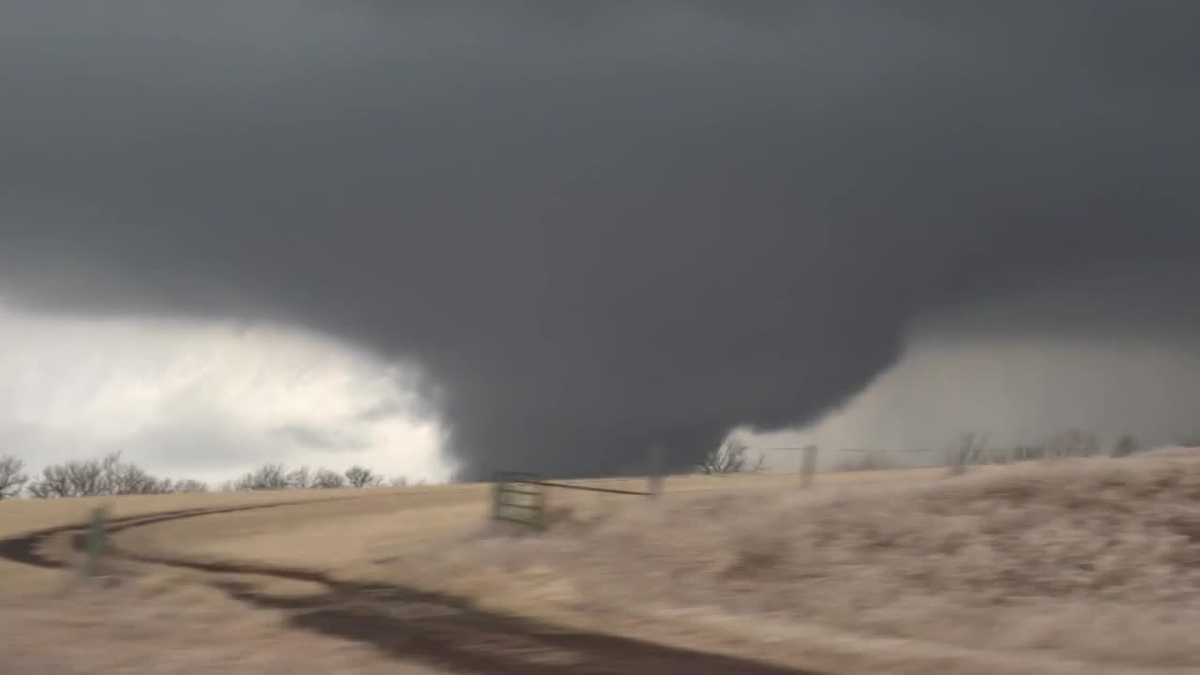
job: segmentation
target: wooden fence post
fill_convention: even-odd
[[[814,445],[808,445],[803,449],[802,474],[801,486],[807,488],[812,484],[816,470],[818,451],[818,446]]]
[[[88,529],[86,541],[86,553],[83,570],[84,576],[88,578],[95,577],[98,571],[99,560],[106,548],[107,538],[106,525],[107,515],[105,507],[99,507],[93,510],[91,521]]]
[[[660,497],[663,491],[665,467],[662,448],[656,446],[651,448],[649,455],[649,468],[647,492],[654,498]]]
[[[505,484],[502,478],[498,476],[493,478],[492,513],[493,520],[500,520],[502,517],[504,488]]]

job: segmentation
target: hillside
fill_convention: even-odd
[[[772,652],[807,643],[840,634],[877,638],[891,659],[911,653],[916,663],[937,652],[948,659],[964,649],[991,659],[996,673],[1045,671],[1038,658],[1055,659],[1054,672],[1065,672],[1071,662],[1083,672],[1101,663],[1119,673],[1147,668],[1200,670],[1200,452],[1162,451],[1128,459],[1085,459],[985,468],[956,479],[827,486],[815,491],[736,492],[679,497],[651,507],[626,503],[564,510],[547,535],[528,538],[487,530],[450,545],[408,554],[397,550],[395,562],[372,569],[380,577],[414,577],[519,610],[582,617],[612,626],[694,625],[768,643]],[[850,651],[870,651],[865,638]],[[831,653],[829,663],[843,662],[845,654]],[[437,580],[412,570],[437,570]]]

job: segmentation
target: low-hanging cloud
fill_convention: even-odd
[[[201,479],[218,484],[265,462],[343,468],[362,463],[387,476],[405,475],[414,480],[443,480],[454,467],[439,457],[439,430],[423,413],[422,403],[411,399],[408,372],[345,344],[277,325],[236,326],[222,321],[139,319],[71,319],[31,315],[0,307],[0,454],[16,454],[36,472],[49,463],[116,452],[160,475]],[[385,409],[391,413],[364,419],[360,411]]]
[[[1142,270],[1149,278],[1135,284],[1116,275],[1061,285],[1045,291],[942,311],[910,322],[902,357],[841,408],[807,428],[747,436],[746,440],[774,467],[795,470],[800,457],[794,449],[816,443],[826,467],[862,459],[864,449],[893,451],[881,457],[896,464],[942,462],[950,449],[958,449],[964,434],[982,435],[993,450],[1042,445],[1073,429],[1095,434],[1106,451],[1125,435],[1133,435],[1143,447],[1170,445],[1200,437],[1196,401],[1200,399],[1200,325],[1193,303],[1145,295],[1145,290],[1175,286],[1182,270]]]
[[[812,419],[859,390],[896,359],[911,317],[949,305],[1036,290],[1114,269],[1199,262],[1195,64],[1200,50],[1190,33],[1200,14],[1192,3],[1064,2],[978,8],[957,3],[762,3],[751,10],[720,3],[526,3],[501,9],[489,3],[205,3],[188,8],[113,2],[83,10],[24,0],[0,7],[0,89],[0,294],[39,311],[267,318],[337,335],[385,356],[420,364],[422,395],[448,427],[447,449],[471,476],[499,467],[577,473],[638,469],[647,446],[661,444],[681,463],[737,424],[771,428]],[[1138,297],[1180,297],[1195,290],[1193,277],[1140,286]]]

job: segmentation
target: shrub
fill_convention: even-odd
[[[700,473],[713,475],[736,473],[746,471],[757,471],[762,469],[765,457],[760,454],[753,465],[748,464],[747,454],[749,447],[743,441],[736,439],[727,439],[722,445],[709,451],[704,457],[700,463],[696,465],[696,470]]]
[[[358,488],[377,487],[383,482],[383,477],[364,467],[356,465],[345,471],[345,476],[347,480],[352,487]]]

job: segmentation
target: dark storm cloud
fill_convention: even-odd
[[[0,6],[0,293],[33,307],[69,312],[214,314],[295,321],[419,363],[451,432],[450,449],[473,474],[502,467],[577,473],[638,468],[646,446],[663,443],[680,463],[737,423],[769,428],[810,419],[861,388],[896,357],[906,321],[933,307],[1056,284],[1110,266],[1200,262],[1196,189],[1199,47],[1190,34],[1200,15],[1194,3],[902,3],[533,3],[92,3],[83,8],[29,0]],[[1157,298],[1192,292],[1190,276],[1143,291]]]

